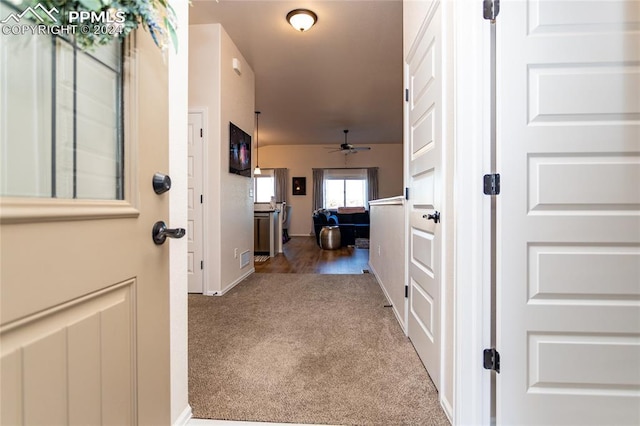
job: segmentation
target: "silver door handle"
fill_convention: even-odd
[[[166,224],[162,221],[159,221],[154,224],[153,228],[152,233],[153,240],[156,245],[160,245],[164,243],[167,237],[171,238],[175,238],[179,239],[185,236],[186,232],[184,228],[175,228],[173,229],[167,228]]]
[[[428,220],[432,220],[436,223],[439,223],[440,221],[440,212],[436,211],[435,210],[433,214],[426,214],[422,216],[424,218]]]

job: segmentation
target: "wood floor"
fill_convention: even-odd
[[[265,262],[255,263],[255,272],[260,273],[304,273],[327,274],[359,274],[368,269],[369,250],[352,247],[345,247],[335,250],[323,250],[317,244],[314,236],[308,237],[293,237],[283,247],[283,252]]]

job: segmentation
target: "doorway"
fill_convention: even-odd
[[[205,257],[204,248],[204,175],[205,168],[204,155],[205,138],[203,113],[199,111],[190,111],[188,119],[188,160],[187,169],[188,185],[187,189],[188,193],[187,199],[188,219],[187,235],[188,239],[187,267],[188,279],[188,293],[204,293],[204,261]]]

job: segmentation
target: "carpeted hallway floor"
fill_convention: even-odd
[[[403,334],[390,308],[385,308],[386,300],[372,275],[254,274],[222,297],[189,295],[189,399],[195,418],[343,425],[449,425],[448,421],[438,402],[435,388],[408,339]]]

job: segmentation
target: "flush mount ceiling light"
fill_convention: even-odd
[[[288,13],[286,17],[287,21],[291,24],[293,28],[301,32],[307,31],[316,23],[318,18],[315,13],[307,9],[296,9]]]

